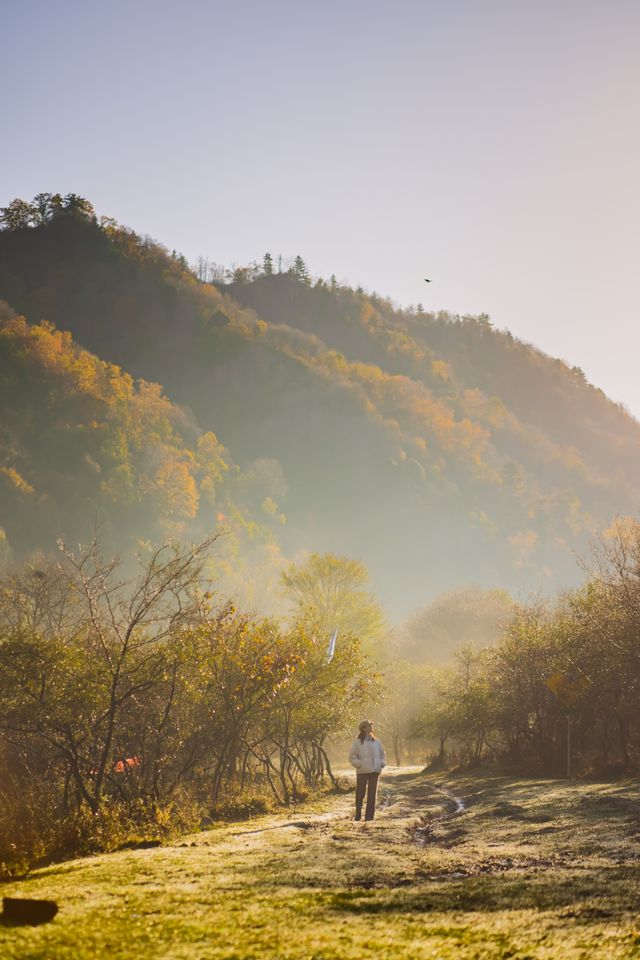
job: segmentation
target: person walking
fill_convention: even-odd
[[[365,792],[367,796],[365,814],[365,820],[369,821],[374,819],[378,778],[386,763],[385,752],[381,741],[373,735],[373,722],[369,720],[363,720],[359,725],[359,734],[353,742],[349,757],[350,762],[356,769],[355,820],[360,822]]]

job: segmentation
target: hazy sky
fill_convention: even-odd
[[[77,192],[90,198],[97,209],[195,259],[200,254],[227,265],[261,258],[265,251],[304,256],[312,273],[339,278],[389,296],[403,304],[423,302],[425,308],[490,314],[495,324],[584,369],[588,378],[640,416],[638,259],[640,255],[640,0],[358,0],[218,2],[214,0],[0,0],[2,129],[0,204],[41,191]]]

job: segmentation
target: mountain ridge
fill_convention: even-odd
[[[581,372],[492,327],[485,315],[464,318],[401,310],[381,298],[290,272],[268,275],[256,270],[217,284],[200,283],[179,258],[114,223],[69,217],[0,232],[0,295],[34,323],[44,317],[69,330],[82,345],[138,377],[160,382],[173,400],[191,408],[202,429],[215,431],[242,467],[264,459],[278,475],[286,523],[278,532],[285,551],[324,550],[356,556],[369,566],[383,598],[393,610],[406,612],[440,591],[465,582],[520,591],[569,585],[579,579],[574,557],[595,530],[609,525],[615,514],[635,512],[639,492],[635,476],[640,460],[640,424],[586,381]]]

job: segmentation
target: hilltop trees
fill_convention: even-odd
[[[6,207],[0,209],[0,226],[2,229],[13,230],[22,229],[34,225],[34,219],[36,211],[34,207],[21,199],[15,199]]]
[[[70,193],[64,196],[59,194],[41,193],[36,195],[31,203],[18,198],[13,200],[8,206],[0,209],[0,229],[13,230],[41,226],[60,216],[69,216],[92,222],[96,222],[95,210],[88,200],[74,193]]]
[[[300,255],[296,255],[292,268],[293,275],[300,281],[304,283],[309,283],[309,276],[306,264]]]

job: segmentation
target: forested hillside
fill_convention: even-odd
[[[259,589],[246,593],[250,581],[264,579],[263,589],[270,587],[279,554],[272,530],[282,521],[268,493],[272,486],[265,471],[240,472],[214,433],[201,431],[190,412],[171,403],[158,384],[133,379],[114,364],[106,363],[75,344],[69,332],[60,332],[47,322],[30,325],[0,301],[0,400],[2,412],[0,483],[0,561],[17,560],[32,552],[54,550],[59,537],[72,544],[97,534],[104,549],[129,552],[171,539],[197,539],[213,532],[223,533],[216,551],[216,574],[229,591],[242,591],[245,602],[258,602]]]
[[[0,241],[0,295],[33,324],[50,321],[108,364],[117,364],[134,377],[161,383],[171,401],[191,408],[202,433],[215,432],[245,475],[262,485],[249,506],[275,528],[287,554],[302,548],[357,556],[370,567],[381,595],[393,613],[405,612],[460,582],[527,591],[575,583],[579,575],[573,552],[581,550],[593,530],[608,525],[616,514],[635,513],[638,501],[637,467],[640,463],[640,424],[586,381],[581,371],[493,329],[488,318],[432,315],[419,308],[401,310],[381,298],[331,282],[311,280],[301,259],[289,270],[274,273],[272,260],[202,283],[179,257],[107,219],[97,220],[86,200],[57,205],[45,194],[38,203],[6,207]],[[15,532],[15,547],[32,547],[39,534],[33,530],[23,544]],[[178,496],[173,511],[188,510],[189,497]]]

